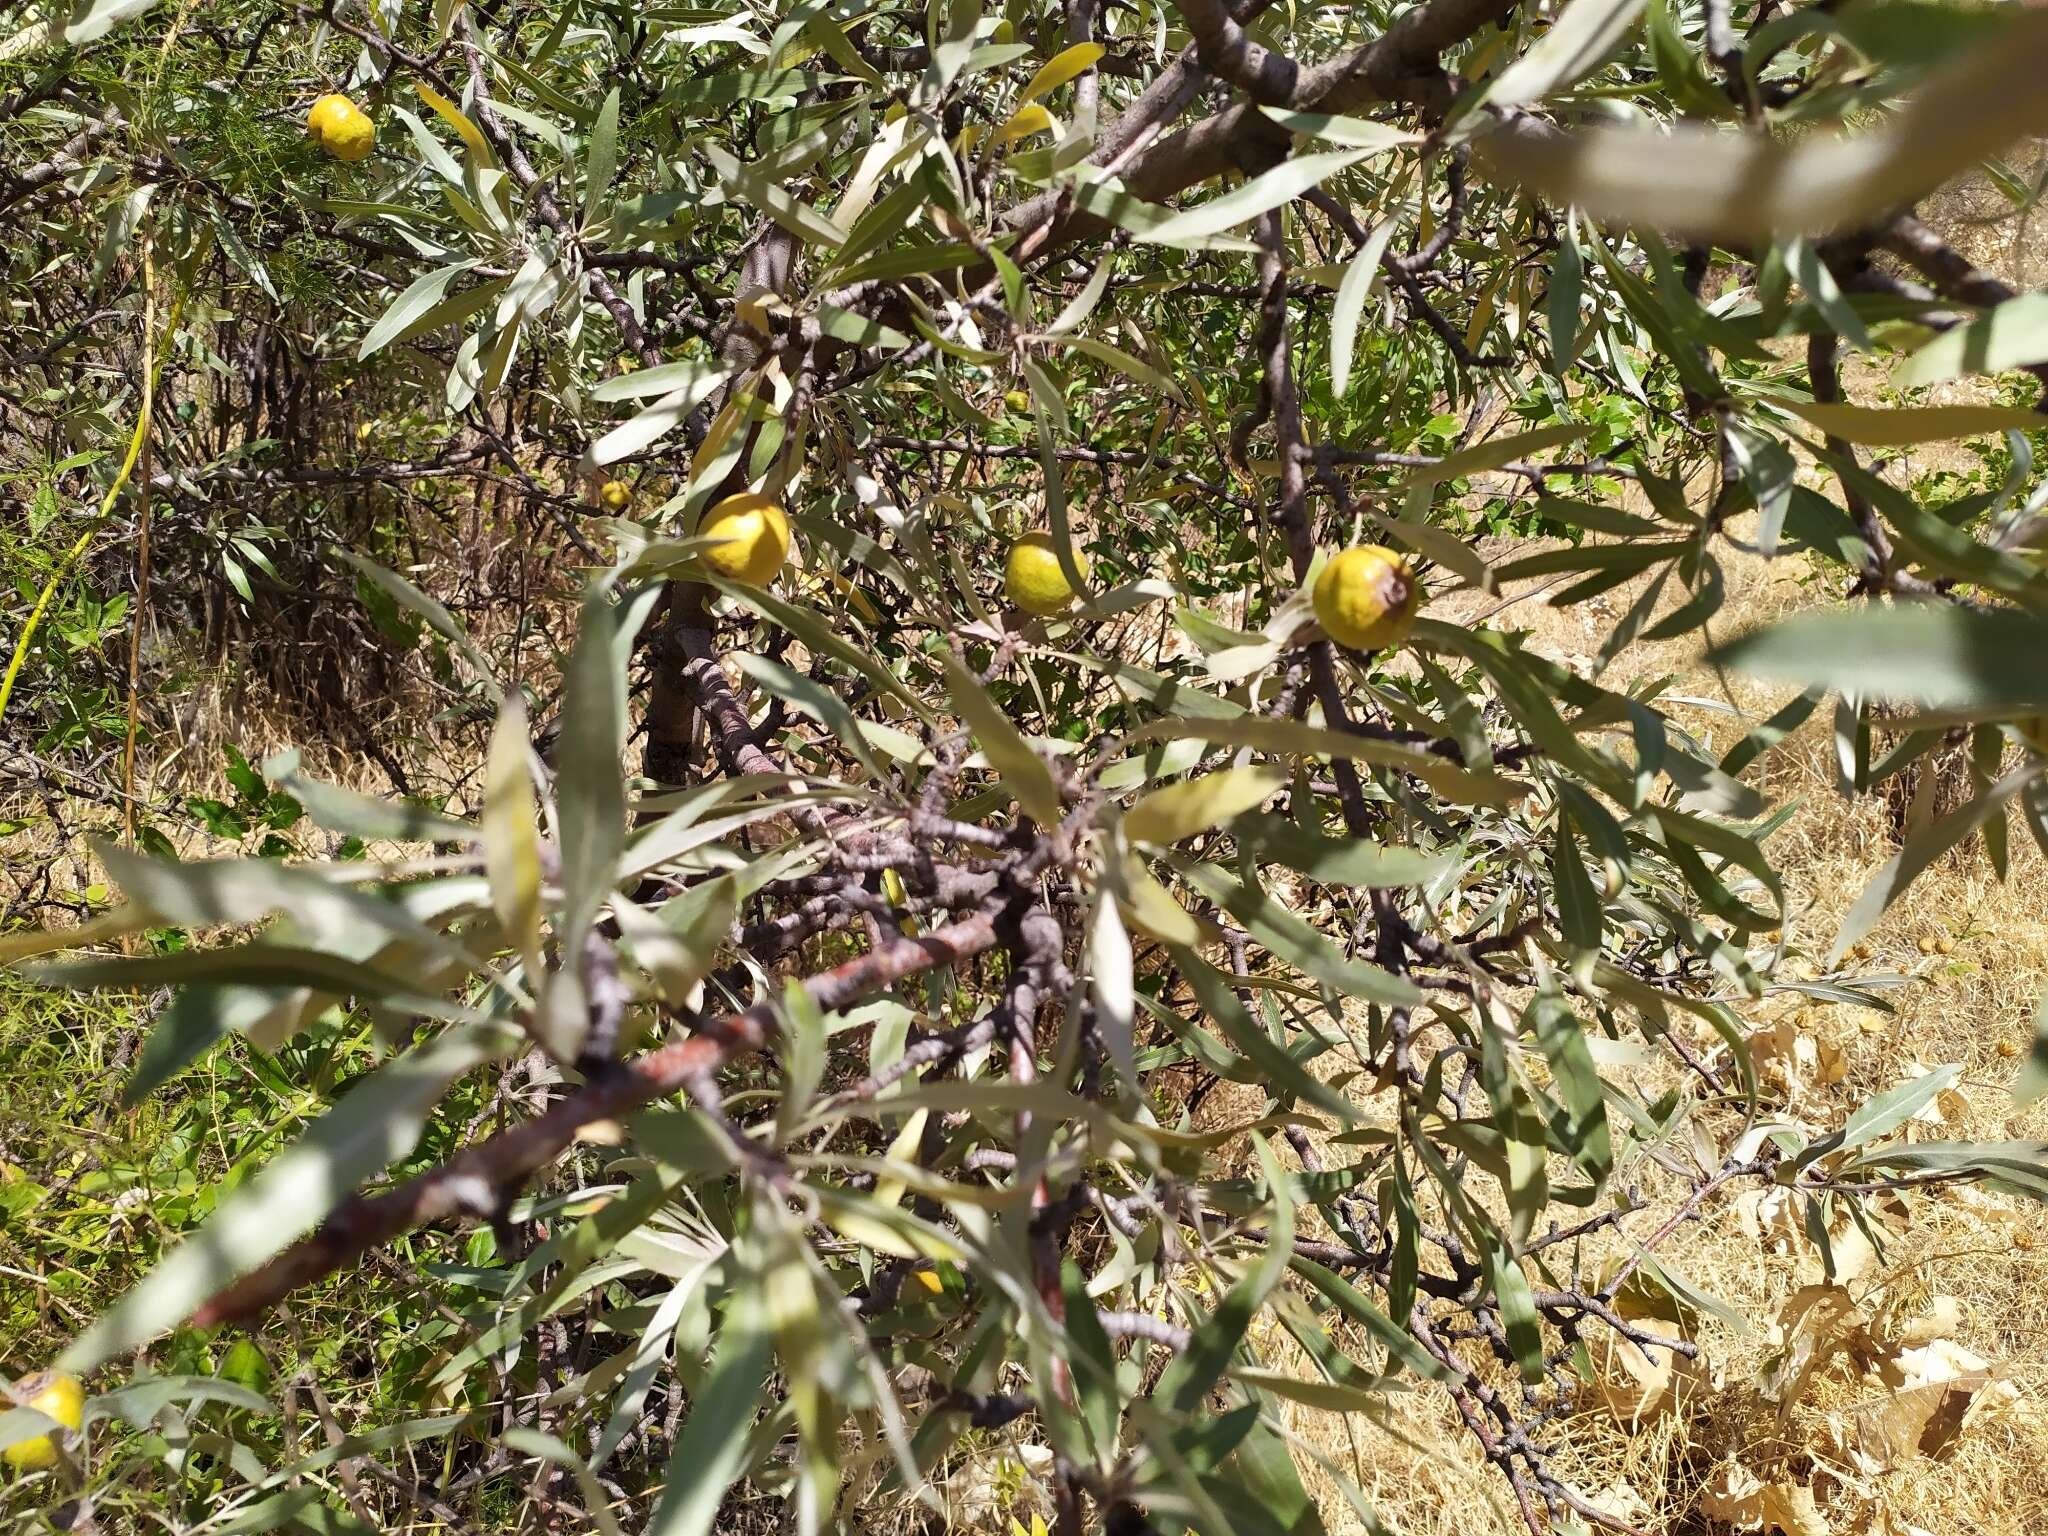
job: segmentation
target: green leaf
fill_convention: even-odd
[[[1172,947],[1175,964],[1192,989],[1203,1011],[1216,1023],[1233,1047],[1262,1072],[1270,1091],[1303,1099],[1348,1124],[1356,1124],[1361,1116],[1358,1107],[1348,1098],[1308,1072],[1299,1061],[1260,1026],[1225,978],[1192,950],[1178,945]]]
[[[1369,234],[1358,255],[1348,264],[1332,305],[1330,324],[1330,365],[1333,396],[1342,400],[1348,391],[1357,330],[1373,281],[1399,220],[1392,216],[1382,219]]]
[[[1715,649],[1713,659],[1735,670],[1809,687],[1823,686],[1864,696],[1913,702],[1935,708],[2013,713],[2048,712],[2048,669],[2039,662],[2048,652],[2048,620],[2006,610],[1975,609],[1940,603],[1896,603],[1801,615]]]
[[[584,222],[587,227],[602,215],[604,204],[617,163],[618,127],[620,108],[620,88],[615,86],[607,95],[591,130],[585,160]]]
[[[646,1527],[646,1536],[709,1536],[726,1492],[745,1469],[747,1446],[763,1385],[771,1364],[772,1332],[765,1314],[765,1287],[757,1275],[750,1283],[734,1286],[734,1304],[721,1333],[716,1361],[700,1388],[691,1394],[690,1410],[664,1473],[664,1492]]]
[[[1146,243],[1188,245],[1229,230],[1292,200],[1377,151],[1370,149],[1321,152],[1290,158],[1239,187],[1169,218],[1149,229],[1136,231],[1136,239]]]
[[[1597,1188],[1604,1184],[1613,1164],[1612,1140],[1606,1113],[1603,1087],[1585,1038],[1583,1025],[1564,998],[1553,993],[1540,993],[1530,1002],[1527,1018],[1534,1031],[1539,1049],[1549,1064],[1570,1116],[1563,1139],[1565,1150]]]
[[[1946,332],[1920,348],[1894,371],[1892,382],[1901,389],[1926,386],[1971,373],[1997,373],[2048,360],[2048,293],[2024,293],[1993,307],[1967,324]]]
[[[1551,371],[1561,384],[1576,362],[1580,337],[1579,314],[1584,285],[1584,263],[1571,223],[1567,220],[1560,223],[1556,256],[1552,264],[1549,289],[1546,299],[1546,315],[1551,346]]]
[[[1501,73],[1486,94],[1486,100],[1499,108],[1535,102],[1577,82],[1600,67],[1632,31],[1645,0],[1573,0],[1533,47]]]
[[[1423,996],[1413,984],[1374,965],[1342,956],[1326,936],[1261,890],[1239,883],[1216,867],[1170,856],[1170,862],[1186,881],[1241,922],[1259,944],[1306,974],[1342,994],[1395,1006],[1413,1005]]]
[[[1323,883],[1356,888],[1375,888],[1425,884],[1440,877],[1451,865],[1452,859],[1410,846],[1378,843],[1357,837],[1329,838],[1308,830],[1289,817],[1261,814],[1239,816],[1233,829],[1239,840],[1262,859],[1281,863]]]
[[[691,409],[729,376],[726,369],[709,360],[687,359],[623,373],[597,383],[586,392],[592,401],[606,402],[682,391],[689,400]]]
[[[1233,713],[1227,716],[1210,713],[1214,701],[1176,684],[1157,690],[1159,707],[1185,710],[1190,717],[1155,721],[1130,733],[1129,741],[1170,740],[1191,737],[1222,745],[1258,748],[1275,754],[1347,758],[1413,774],[1439,794],[1462,803],[1502,805],[1513,803],[1526,793],[1526,786],[1490,773],[1466,769],[1423,749],[1377,738],[1317,728],[1298,721]],[[1118,676],[1130,676],[1136,669],[1125,669]]]
[[[1498,1301],[1502,1325],[1526,1385],[1539,1386],[1545,1381],[1543,1339],[1533,1293],[1518,1260],[1510,1253],[1497,1234],[1489,1233],[1484,1256],[1488,1278]]]
[[[421,320],[440,307],[449,286],[458,278],[478,264],[472,259],[441,267],[418,278],[397,297],[362,340],[357,351],[358,361],[366,359],[384,347],[430,327]]]
[[[1314,112],[1298,111],[1266,104],[1259,109],[1266,116],[1297,133],[1347,148],[1380,151],[1420,141],[1422,135],[1373,120]]]
[[[565,675],[557,755],[558,840],[564,896],[563,949],[572,955],[612,887],[625,841],[625,806],[620,764],[625,732],[625,679],[617,644],[618,611],[602,586],[594,587],[583,602],[579,636]]]
[[[1940,405],[1889,409],[1785,400],[1776,403],[1820,428],[1826,433],[1854,443],[1871,446],[1902,446],[2014,429],[2029,431],[2048,430],[2048,418],[2025,409],[1984,405]]]
[[[1961,1067],[1955,1064],[1947,1064],[1898,1084],[1852,1113],[1837,1132],[1812,1142],[1791,1161],[1794,1168],[1802,1168],[1833,1152],[1847,1152],[1890,1133],[1906,1123],[1960,1075]]]
[[[1255,1315],[1286,1272],[1292,1251],[1294,1225],[1292,1204],[1277,1193],[1287,1186],[1266,1139],[1254,1132],[1252,1141],[1269,1189],[1275,1192],[1265,1247],[1250,1269],[1229,1289],[1210,1318],[1194,1331],[1187,1349],[1172,1360],[1154,1390],[1153,1397],[1181,1415],[1197,1413],[1209,1389],[1223,1375]]]
[[[837,247],[846,243],[848,233],[823,214],[792,195],[783,185],[744,165],[715,143],[701,142],[697,146],[721,181],[788,231],[811,244]]]
[[[1264,802],[1286,784],[1284,776],[1264,768],[1232,768],[1167,785],[1144,796],[1125,814],[1122,825],[1125,835],[1135,841],[1168,845],[1227,824]]]
[[[949,655],[945,657],[945,670],[949,691],[961,715],[985,753],[989,763],[1002,778],[1026,813],[1047,830],[1058,826],[1062,818],[1059,793],[1044,760],[1030,746],[969,671]]]
[[[1903,106],[1877,125],[1854,134],[1812,133],[1782,137],[1753,132],[1727,132],[1688,122],[1665,126],[1599,126],[1561,132],[1526,116],[1475,139],[1474,166],[1491,179],[1582,209],[1595,219],[1732,245],[1758,245],[1784,235],[1820,235],[1869,226],[1883,213],[1907,205],[2021,137],[2048,127],[2048,97],[2037,89],[2042,58],[2048,55],[2048,14],[2018,10],[1995,35],[1938,68]]]
[[[1061,1280],[1069,1361],[1083,1416],[1099,1459],[1106,1461],[1116,1450],[1121,1409],[1115,1357],[1087,1291],[1085,1275],[1073,1259],[1062,1262]]]
[[[444,606],[424,593],[400,575],[350,550],[335,546],[328,552],[386,593],[401,606],[419,615],[427,624],[451,643],[476,672],[478,679],[494,703],[501,703],[503,696],[490,662],[470,639],[465,629]]]
[[[361,1183],[410,1152],[430,1111],[454,1078],[507,1051],[517,1036],[500,1025],[456,1028],[355,1082],[301,1139],[224,1198],[207,1225],[172,1249],[140,1283],[117,1301],[61,1356],[58,1368],[79,1374],[144,1344],[188,1319],[203,1302],[310,1230]]]
[[[1098,889],[1087,940],[1087,962],[1097,1028],[1125,1091],[1136,1099],[1140,1093],[1135,1064],[1133,1025],[1135,988],[1132,948],[1113,893],[1106,887]]]
[[[1413,470],[1406,481],[1409,486],[1429,485],[1495,469],[1547,448],[1578,440],[1589,432],[1590,428],[1568,423],[1542,427],[1481,443],[1446,456],[1434,464]]]
[[[542,874],[539,827],[528,760],[530,746],[522,703],[516,696],[508,699],[494,730],[486,758],[482,827],[486,869],[490,884],[494,910],[509,939],[537,978],[540,960],[540,901]]]
[[[1337,1273],[1312,1260],[1297,1255],[1291,1260],[1293,1269],[1309,1281],[1349,1319],[1367,1329],[1387,1351],[1390,1362],[1396,1362],[1424,1379],[1445,1379],[1447,1369],[1428,1353],[1403,1326],[1374,1305],[1363,1293]]]

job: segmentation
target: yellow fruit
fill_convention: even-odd
[[[1399,554],[1378,545],[1348,547],[1326,562],[1312,592],[1313,609],[1327,634],[1342,645],[1358,649],[1378,650],[1399,644],[1410,628],[1421,602],[1422,589]]]
[[[80,1382],[72,1376],[44,1374],[17,1382],[12,1390],[15,1401],[44,1413],[68,1430],[77,1430],[81,1424],[84,1396]],[[50,1436],[38,1436],[9,1445],[2,1454],[6,1464],[17,1472],[53,1468],[58,1462],[57,1450]]]
[[[698,529],[699,535],[725,541],[706,549],[701,556],[706,565],[720,576],[750,585],[764,586],[773,579],[786,559],[790,541],[789,525],[781,507],[769,498],[750,491],[726,497],[706,513]]]
[[[1074,600],[1074,590],[1061,567],[1052,539],[1045,533],[1034,532],[1021,537],[1011,546],[1006,560],[1005,589],[1007,599],[1018,608],[1039,616],[1051,616],[1064,612]]]
[[[1952,954],[1955,948],[1955,943],[1952,939],[1944,937],[1936,941],[1936,952],[1944,956]]]
[[[600,491],[600,499],[606,508],[615,512],[623,511],[630,506],[633,500],[632,488],[625,482],[614,479],[604,483]]]
[[[368,157],[374,149],[376,137],[375,124],[347,96],[330,92],[316,101],[307,118],[308,129],[314,139],[331,157],[348,162],[358,162]]]
[[[1008,410],[1020,413],[1029,413],[1032,407],[1032,400],[1030,394],[1023,390],[1010,390],[1003,397],[1005,406]]]
[[[1933,955],[1936,950],[1936,940],[1931,936],[1923,936],[1918,942],[1918,949],[1924,955]]]
[[[913,1276],[926,1290],[935,1295],[943,1294],[944,1284],[940,1276],[932,1269],[920,1269],[913,1272]]]

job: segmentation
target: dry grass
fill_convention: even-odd
[[[1951,1340],[1991,1363],[2018,1401],[1972,1422],[1942,1456],[1910,1458],[1879,1474],[1853,1471],[1829,1436],[1842,1415],[1886,1391],[1847,1367],[1822,1374],[1783,1415],[1759,1391],[1764,1368],[1780,1341],[1766,1325],[1743,1337],[1709,1321],[1700,1331],[1701,1368],[1664,1411],[1623,1423],[1594,1395],[1560,1431],[1556,1466],[1573,1486],[1649,1532],[1725,1530],[1701,1513],[1700,1489],[1724,1460],[1814,1489],[1822,1524],[1808,1531],[2034,1536],[2048,1528],[2048,1319],[2040,1307],[2048,1224],[2037,1210],[1970,1190],[1917,1194],[1894,1220],[1884,1254],[1847,1283],[1863,1310],[1896,1327],[1940,1296],[1960,1304]],[[2009,881],[1997,883],[1978,851],[1951,857],[1919,879],[1874,932],[1863,972],[1907,974],[1891,1016],[1776,995],[1745,1011],[1753,1027],[1781,1024],[1813,1045],[1814,1071],[1795,1063],[1773,1078],[1779,1112],[1821,1132],[1911,1072],[1953,1061],[1964,1069],[1944,1123],[1911,1129],[1923,1139],[1999,1139],[2048,1136],[2048,1111],[2015,1112],[2008,1089],[2048,972],[2048,863],[2016,827]],[[1523,1529],[1499,1482],[1442,1398],[1420,1393],[1393,1403],[1399,1430],[1293,1407],[1284,1411],[1296,1434],[1359,1481],[1391,1528],[1415,1536],[1470,1536]],[[1788,966],[1796,976],[1826,952],[1849,905],[1896,846],[1893,814],[1881,800],[1846,801],[1832,785],[1832,742],[1823,717],[1767,754],[1750,776],[1775,801],[1798,809],[1768,846],[1789,887]],[[1658,1250],[1669,1266],[1768,1326],[1798,1287],[1821,1279],[1813,1249],[1796,1238],[1761,1245],[1729,1192]],[[1680,720],[1723,750],[1786,696],[1710,669],[1696,637],[1629,650],[1607,681],[1672,674],[1675,692],[1735,707],[1742,722],[1709,707],[1679,709]],[[1816,593],[1797,561],[1745,562],[1729,572],[1733,596],[1715,631],[1730,634],[1812,604]],[[1551,657],[1581,665],[1634,594],[1625,588],[1599,608],[1561,612],[1531,601],[1502,614]],[[1364,1529],[1332,1483],[1306,1468],[1332,1532]],[[1496,601],[1463,593],[1432,609],[1453,618]],[[1949,940],[1952,954],[1923,955],[1922,938]],[[1706,1122],[1731,1138],[1741,1124],[1732,1114]]]

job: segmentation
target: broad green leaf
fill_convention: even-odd
[[[1118,903],[1107,887],[1098,891],[1087,939],[1087,959],[1096,1026],[1125,1091],[1135,1100],[1141,1091],[1136,1072],[1133,1033],[1135,1005],[1133,949],[1118,912]]]
[[[1315,112],[1299,111],[1265,104],[1259,110],[1266,116],[1297,133],[1347,148],[1379,151],[1421,141],[1422,135],[1374,120]]]
[[[625,807],[620,765],[624,734],[624,676],[617,653],[618,612],[603,587],[593,587],[582,607],[580,632],[565,675],[560,728],[557,737],[557,830],[565,908],[562,920],[563,949],[572,956],[612,887],[625,841]]]
[[[1891,904],[1937,859],[1975,832],[1993,812],[2001,812],[2009,801],[2048,770],[2048,764],[2037,761],[2024,763],[1969,801],[1914,835],[1878,872],[1846,915],[1830,952],[1830,964],[1837,963],[1850,947],[1873,928]]]
[[[2048,292],[2017,295],[1925,344],[1895,370],[1891,381],[1899,388],[1917,388],[1972,373],[1997,373],[2048,360]]]
[[[1357,256],[1348,264],[1331,308],[1330,331],[1330,364],[1332,393],[1340,399],[1347,395],[1359,321],[1386,249],[1396,229],[1398,219],[1392,216],[1382,219],[1372,230]]]
[[[530,747],[522,704],[516,696],[508,699],[494,730],[486,760],[482,829],[486,864],[495,912],[514,948],[522,955],[532,976],[538,975],[540,963],[540,900],[542,873],[538,820],[528,762]]]
[[[1062,818],[1059,794],[1045,761],[1029,745],[972,674],[949,655],[944,660],[949,693],[989,761],[1025,811],[1045,829],[1055,828]]]
[[[1904,1125],[1957,1079],[1962,1068],[1955,1064],[1947,1064],[1901,1083],[1855,1110],[1839,1130],[1810,1144],[1791,1161],[1794,1168],[1804,1167],[1831,1153],[1851,1151]]]
[[[2007,610],[1975,609],[1940,603],[1898,603],[1887,605],[1863,604],[1847,610],[1800,615],[1718,647],[1713,659],[1735,670],[1808,687],[1822,686],[1862,696],[1907,701],[1937,708],[2019,713],[2048,712],[2048,669],[2039,662],[2048,652],[2048,620]]]
[[[1123,816],[1123,834],[1136,841],[1168,845],[1224,825],[1267,800],[1287,782],[1283,776],[1266,768],[1232,768],[1165,786],[1144,796]]]
[[[1141,242],[1163,244],[1187,244],[1227,231],[1293,199],[1377,151],[1370,149],[1321,152],[1289,158],[1240,187],[1177,214],[1151,228],[1135,232]]]
[[[1489,1234],[1484,1256],[1487,1274],[1499,1305],[1501,1321],[1525,1384],[1539,1386],[1544,1382],[1543,1339],[1533,1293],[1519,1262],[1497,1235]]]
[[[791,194],[783,185],[742,164],[715,143],[703,142],[697,146],[720,180],[792,234],[812,244],[839,247],[848,240],[847,232],[818,210]]]
[[[140,1283],[109,1307],[59,1358],[60,1369],[81,1373],[143,1345],[189,1318],[203,1302],[313,1228],[360,1184],[410,1152],[429,1113],[453,1079],[508,1050],[516,1036],[500,1025],[458,1028],[399,1057],[352,1085],[301,1139],[224,1198],[208,1223],[169,1251]]]
[[[733,1306],[720,1333],[716,1362],[699,1390],[692,1393],[688,1413],[665,1471],[663,1494],[647,1524],[645,1536],[709,1536],[727,1490],[746,1468],[746,1450],[762,1388],[772,1362],[772,1337],[763,1289],[757,1276],[752,1283],[735,1286]]]
[[[1299,970],[1340,993],[1394,1006],[1412,1005],[1423,996],[1413,984],[1374,965],[1341,955],[1330,939],[1264,891],[1240,883],[1216,867],[1172,856],[1170,861],[1185,881],[1240,921],[1258,943]]]
[[[1590,428],[1567,423],[1538,428],[1481,443],[1445,456],[1437,463],[1412,471],[1407,482],[1412,486],[1428,485],[1487,471],[1518,461],[1528,455],[1584,437]]]
[[[589,225],[601,217],[618,157],[618,125],[620,109],[620,89],[615,85],[605,99],[590,133],[585,161],[584,224]]]
[[[357,350],[357,360],[367,359],[385,346],[410,334],[415,323],[440,305],[450,284],[477,265],[474,260],[465,260],[435,269],[418,278],[401,293],[364,337]]]
[[[595,385],[587,391],[587,399],[604,402],[655,395],[666,395],[678,391],[695,397],[690,404],[696,404],[728,376],[727,370],[708,360],[687,359],[616,375]]]
[[[2007,430],[2048,430],[2048,418],[2024,409],[1983,405],[1950,405],[1886,408],[1787,401],[1777,403],[1829,434],[1857,444],[1889,447],[1952,439]]]
[[[2048,98],[2036,88],[2048,47],[2048,14],[2021,10],[1997,34],[1942,66],[1893,114],[1861,132],[1776,136],[1759,132],[1718,130],[1690,122],[1658,127],[1605,125],[1561,132],[1527,115],[1474,140],[1475,167],[1493,179],[1583,209],[1595,219],[1736,245],[1756,245],[1786,234],[1819,235],[1870,225],[1879,215],[1908,204],[2021,137],[2048,127]]]
[[[1298,721],[1238,714],[1225,718],[1183,718],[1153,722],[1131,733],[1130,740],[1196,738],[1222,745],[1256,748],[1281,755],[1320,756],[1351,759],[1413,774],[1440,794],[1463,803],[1505,805],[1517,801],[1528,792],[1523,784],[1494,775],[1461,768],[1448,759],[1414,747],[1377,738],[1317,728]],[[1176,689],[1171,693],[1177,704],[1187,703],[1186,692]]]
[[[1440,877],[1453,862],[1446,856],[1431,854],[1411,846],[1387,844],[1351,837],[1329,838],[1308,830],[1283,815],[1260,814],[1239,816],[1233,828],[1240,841],[1255,851],[1260,859],[1281,863],[1323,883],[1348,887],[1386,887],[1424,884]]]
[[[1645,0],[1573,0],[1531,49],[1500,73],[1486,93],[1486,100],[1497,107],[1519,106],[1539,100],[1572,85],[1601,66],[1631,32]]]

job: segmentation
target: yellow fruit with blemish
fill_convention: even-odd
[[[728,579],[754,586],[765,586],[776,576],[786,559],[790,542],[790,528],[782,508],[772,499],[755,492],[743,492],[724,498],[706,513],[698,529],[699,536],[720,540],[703,551],[701,558],[713,572]]]
[[[1327,561],[1311,592],[1314,613],[1331,639],[1354,649],[1376,650],[1398,645],[1408,632],[1421,605],[1422,589],[1401,555],[1382,546],[1366,545],[1344,549]]]
[[[375,124],[348,96],[338,93],[328,93],[317,100],[308,114],[307,123],[309,133],[327,154],[336,159],[353,163],[367,158],[374,149],[376,137]]]
[[[601,502],[609,511],[620,512],[628,508],[633,500],[632,487],[625,482],[615,479],[604,483],[599,493]]]
[[[42,1412],[69,1431],[76,1431],[82,1423],[84,1396],[81,1384],[75,1377],[45,1373],[16,1383],[11,1390],[15,1402]],[[11,1469],[18,1471],[44,1470],[58,1465],[58,1451],[50,1436],[37,1436],[11,1444],[0,1454]]]
[[[1019,538],[1008,551],[1005,572],[1005,592],[1008,600],[1017,607],[1038,616],[1049,617],[1064,612],[1074,600],[1074,589],[1061,566],[1054,543],[1049,534],[1034,532]]]

